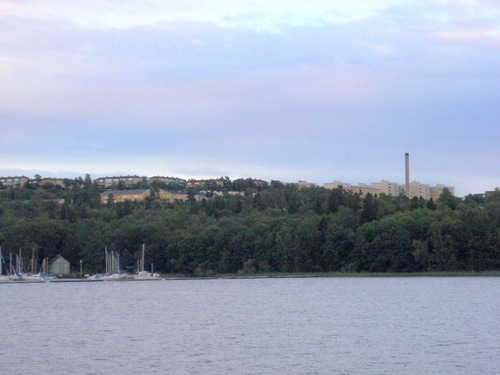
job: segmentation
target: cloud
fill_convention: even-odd
[[[496,29],[491,29],[467,29],[448,31],[440,31],[436,33],[437,39],[444,42],[459,44],[473,45],[485,47],[497,50],[500,49],[500,28]]]
[[[400,156],[409,151],[415,160],[414,175],[445,183],[459,181],[464,172],[481,182],[498,167],[498,150],[493,138],[500,112],[497,93],[500,83],[497,72],[500,61],[497,47],[499,4],[486,1],[331,1],[246,2],[198,1],[184,3],[151,1],[62,2],[45,0],[25,2],[0,0],[0,145],[2,164],[28,169],[109,173],[116,171],[144,174],[215,175],[246,176],[292,180],[305,179],[317,182],[344,179],[354,182],[388,178],[400,181]]]
[[[211,26],[193,26],[187,33],[184,27],[161,31],[153,29],[143,29],[124,31],[91,31],[70,29],[66,24],[40,21],[31,26],[35,33],[26,33],[23,19],[16,19],[3,26],[11,31],[10,38],[0,38],[0,46],[4,52],[0,65],[0,112],[8,116],[60,120],[88,121],[116,126],[140,124],[144,126],[204,126],[202,120],[229,114],[246,113],[252,110],[267,111],[272,107],[274,112],[284,111],[288,103],[322,102],[326,105],[335,102],[355,101],[369,96],[375,82],[368,70],[341,61],[325,64],[320,61],[330,59],[338,51],[353,55],[345,41],[335,42],[336,52],[311,48],[309,41],[323,36],[326,30],[314,28],[301,35],[291,35],[292,39],[276,36],[264,37],[258,33],[224,30]],[[342,29],[331,31],[344,38]]]
[[[160,27],[173,23],[210,23],[220,27],[234,28],[239,27],[263,31],[277,31],[283,26],[315,26],[327,23],[336,23],[355,22],[372,16],[389,7],[410,3],[413,1],[380,0],[376,2],[368,2],[361,0],[352,0],[348,2],[341,0],[324,1],[320,0],[298,1],[288,1],[280,0],[271,2],[263,0],[239,0],[228,3],[222,0],[214,0],[210,1],[196,0],[181,4],[176,1],[150,1],[138,3],[131,0],[119,0],[76,2],[65,2],[50,0],[31,1],[27,3],[3,0],[0,4],[4,16],[19,16],[36,19],[63,20],[85,28],[93,28],[97,29],[114,28],[120,29],[133,27],[150,26]]]

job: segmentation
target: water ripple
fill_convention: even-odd
[[[354,374],[494,374],[500,367],[500,285],[497,278],[317,278],[301,279],[200,280],[141,283],[76,283],[33,285],[0,285],[1,344],[0,349],[1,374],[19,373],[56,374],[202,374]]]

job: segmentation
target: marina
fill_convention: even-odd
[[[58,283],[81,282],[125,281],[134,281],[163,280],[158,272],[155,274],[153,264],[151,264],[151,272],[145,271],[144,265],[145,259],[145,244],[143,244],[141,254],[137,262],[135,273],[128,273],[123,271],[121,267],[120,256],[119,252],[110,251],[105,247],[104,255],[105,263],[105,272],[100,274],[95,274],[91,275],[87,274],[83,277],[66,278],[61,276],[57,277],[49,272],[49,262],[48,258],[44,258],[38,272],[36,272],[37,268],[35,254],[34,248],[31,260],[30,272],[25,272],[23,264],[23,259],[21,249],[15,256],[15,260],[10,252],[8,265],[2,253],[2,249],[0,246],[0,284],[5,283],[40,283],[53,282]],[[59,255],[54,258],[54,260],[64,259]],[[6,276],[3,273],[4,266],[7,272]]]

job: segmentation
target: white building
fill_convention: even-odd
[[[430,192],[431,198],[435,201],[440,197],[443,192],[443,191],[445,188],[449,190],[452,195],[455,195],[454,187],[442,185],[443,184],[437,184],[436,186],[430,187]]]
[[[339,187],[340,186],[344,189],[350,188],[352,184],[348,183],[344,183],[341,181],[336,180],[330,183],[324,183],[323,186],[326,189],[335,189]]]

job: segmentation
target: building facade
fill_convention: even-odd
[[[188,200],[188,196],[187,192],[183,191],[168,191],[160,189],[158,195],[159,193],[159,199],[164,200],[170,203],[172,203],[178,201],[186,201]]]
[[[150,189],[139,189],[137,190],[109,190],[104,192],[100,194],[101,203],[105,204],[111,201],[115,203],[119,202],[123,202],[127,200],[134,201],[142,201],[150,196]]]
[[[186,180],[184,179],[178,178],[176,177],[154,176],[150,178],[149,179],[149,183],[151,184],[154,182],[162,182],[166,184],[176,185],[184,187],[186,186]]]
[[[373,195],[380,195],[381,189],[366,184],[360,183],[357,185],[353,185],[349,183],[345,183],[341,181],[334,181],[330,183],[324,183],[323,186],[326,189],[335,189],[340,187],[344,190],[348,192],[352,192],[354,194],[365,195],[369,193]]]
[[[326,183],[323,185],[325,189],[333,189],[341,186],[344,190],[363,195],[365,195],[369,192],[373,195],[387,194],[385,195],[396,197],[401,195],[405,195],[405,185],[401,185],[397,183],[384,180],[383,181],[371,183],[371,185],[364,184],[352,185],[349,183],[344,183],[340,181],[335,181],[331,183]],[[439,184],[435,186],[431,186],[427,184],[423,184],[417,181],[410,182],[410,198],[416,197],[428,200],[432,199],[435,200],[442,194],[444,188],[447,188],[454,196],[454,187]]]
[[[443,184],[438,184],[438,185],[431,187],[430,188],[430,197],[435,201],[440,197],[446,187],[449,191],[454,197],[455,194],[454,187],[442,185]]]
[[[371,186],[364,184],[360,184],[356,185],[353,185],[344,189],[345,190],[354,194],[358,194],[362,196],[366,195],[369,193],[372,195],[380,195],[381,191],[380,189],[371,187]]]
[[[313,188],[317,187],[317,184],[315,183],[308,182],[303,180],[299,180],[297,184],[297,185],[300,190],[305,189]]]
[[[399,184],[394,182],[392,182],[385,180],[381,180],[383,181],[372,183],[371,186],[372,188],[379,189],[381,194],[385,194],[389,196],[398,197],[401,193],[401,189]]]
[[[62,188],[66,188],[65,179],[59,178],[53,178],[49,177],[47,178],[42,178],[39,182],[38,184],[41,186],[47,186],[49,185],[58,186]]]
[[[60,255],[58,255],[50,262],[49,273],[55,275],[62,275],[69,274],[70,272],[70,265],[69,261],[68,261]]]
[[[326,189],[330,189],[328,190],[339,188],[339,186],[343,188],[344,189],[352,187],[350,183],[345,183],[341,181],[335,180],[335,181],[328,183],[324,183],[323,186]]]
[[[142,181],[142,178],[136,175],[132,176],[121,176],[105,177],[101,177],[93,181],[96,183],[98,187],[103,189],[107,189],[112,188],[113,184],[117,184],[121,182],[125,184],[126,187],[129,187]]]
[[[198,180],[194,179],[191,179],[186,182],[186,188],[204,187],[208,187],[211,185],[219,187],[223,187],[224,185],[224,181],[226,181],[222,178],[218,178],[220,179],[202,179]]]
[[[0,177],[0,187],[7,187],[5,188],[14,187],[22,187],[28,183],[29,182],[29,178],[25,176],[14,176],[12,177]]]
[[[168,191],[160,189],[159,192],[159,198],[168,202],[171,203],[178,201],[179,201],[183,202],[188,200],[189,196],[187,192],[185,191]],[[205,198],[205,194],[201,192],[197,192],[193,194],[196,201],[200,201]]]
[[[412,181],[410,184],[410,199],[416,197],[416,198],[420,198],[420,197],[426,200],[429,200],[431,196],[430,193],[430,186],[427,184],[423,184],[417,181]]]

